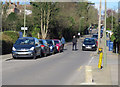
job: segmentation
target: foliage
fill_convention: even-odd
[[[107,27],[107,28],[112,29],[112,16],[111,16],[106,19]],[[113,28],[115,28],[116,24],[116,19],[117,18],[113,17]]]
[[[113,43],[115,39],[116,39],[114,35],[112,35],[110,39]]]
[[[38,38],[38,34],[40,31],[40,29],[38,25],[36,25],[34,29],[32,31],[32,36]]]
[[[115,33],[113,34],[115,37],[117,42],[120,42],[120,24],[118,26],[117,25],[113,31]]]
[[[15,42],[19,37],[19,36],[18,32],[10,31],[7,31],[3,32],[3,34],[8,36],[10,39],[11,37],[12,43],[16,43]]]
[[[13,43],[11,38],[3,33],[2,36],[2,54],[6,54],[11,53],[12,49],[12,47]]]

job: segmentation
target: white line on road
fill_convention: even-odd
[[[95,57],[92,57],[88,64],[89,66],[90,64],[94,58]]]

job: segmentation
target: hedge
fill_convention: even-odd
[[[2,33],[2,54],[8,54],[12,52],[12,47],[15,42],[19,37],[19,33],[18,32],[6,31]]]

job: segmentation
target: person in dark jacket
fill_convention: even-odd
[[[73,42],[72,50],[78,50],[77,49],[77,39],[74,35],[73,37],[72,44]],[[75,48],[76,49],[74,49],[74,48]]]

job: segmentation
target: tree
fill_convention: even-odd
[[[49,2],[51,3],[47,2],[42,3],[38,2],[31,2],[31,4],[33,7],[34,16],[34,20],[38,21],[34,24],[36,24],[40,25],[40,32],[43,39],[45,39],[47,37],[49,25],[50,17],[51,13],[53,9],[53,5],[56,3]]]

